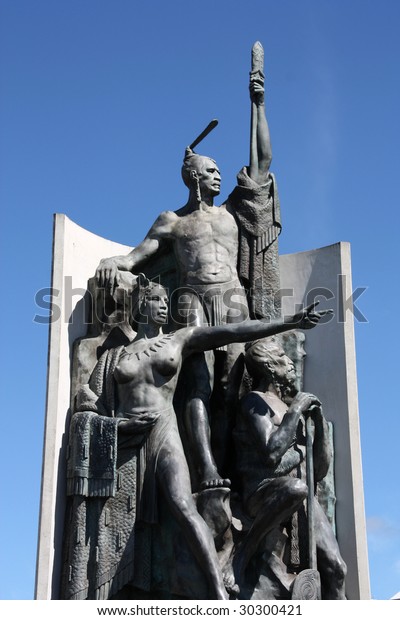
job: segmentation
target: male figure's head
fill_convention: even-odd
[[[220,193],[221,177],[219,169],[216,163],[212,158],[195,153],[188,147],[186,150],[182,170],[182,177],[185,184],[190,190],[198,193],[198,199],[207,200],[211,200]]]
[[[255,380],[261,381],[269,387],[273,387],[280,395],[283,400],[288,397],[292,397],[297,391],[295,384],[296,380],[296,371],[293,361],[286,354],[279,342],[274,338],[266,338],[253,343],[246,349],[245,359],[246,365],[248,370]]]

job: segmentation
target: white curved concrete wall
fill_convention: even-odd
[[[78,338],[85,335],[87,328],[83,311],[82,296],[77,290],[86,291],[88,279],[93,276],[101,258],[121,254],[127,254],[131,248],[100,237],[80,227],[63,214],[56,214],[54,224],[52,288],[55,293],[52,312],[61,313],[59,318],[50,324],[49,339],[47,399],[42,474],[42,482],[36,584],[36,599],[57,599],[60,576],[62,535],[65,507],[65,455],[66,443],[65,426],[70,404],[70,371],[73,342]],[[71,299],[70,290],[77,293]],[[68,323],[73,313],[73,324]]]
[[[346,580],[346,591],[349,599],[370,599],[370,593],[360,439],[353,313],[349,310],[345,311],[352,289],[350,244],[342,242],[323,248],[280,257],[281,287],[294,290],[293,297],[284,297],[282,307],[284,314],[292,314],[296,304],[311,303],[314,299],[313,291],[322,293],[319,309],[331,308],[335,312],[330,322],[306,332],[306,353],[304,388],[320,397],[326,418],[333,422],[335,449],[336,523],[336,533],[341,551],[348,568],[348,576]],[[324,302],[323,297],[330,290],[332,298]]]

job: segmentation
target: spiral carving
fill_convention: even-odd
[[[317,570],[311,569],[306,569],[297,575],[293,585],[292,596],[292,600],[321,600],[321,591],[320,576]]]

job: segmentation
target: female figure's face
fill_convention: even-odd
[[[146,296],[142,304],[141,311],[141,315],[148,318],[148,321],[160,325],[165,325],[168,321],[168,298],[166,290],[160,286],[152,288]]]

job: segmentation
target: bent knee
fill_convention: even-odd
[[[300,479],[296,479],[293,485],[292,489],[293,493],[304,498],[306,497],[308,492],[308,488],[306,484],[301,480]]]
[[[341,584],[344,582],[347,572],[347,566],[343,559],[338,555],[334,553],[329,553],[322,560],[322,567],[324,568],[324,572],[327,577],[331,581],[333,580]]]
[[[308,489],[307,485],[301,480],[296,478],[284,477],[281,482],[281,488],[286,491],[291,498],[296,501],[301,502],[307,497]]]

